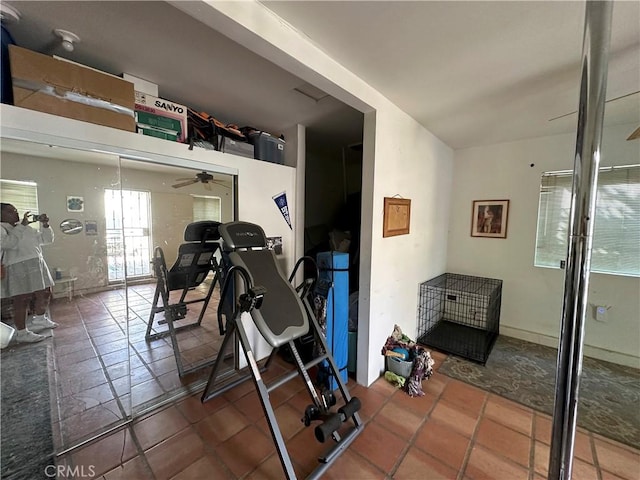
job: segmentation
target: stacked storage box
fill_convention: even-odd
[[[254,145],[250,143],[246,142],[239,141],[226,137],[222,135],[218,135],[218,144],[220,149],[223,153],[227,153],[245,157],[250,158],[254,158]]]
[[[284,140],[273,136],[265,132],[253,132],[249,134],[249,140],[254,146],[254,158],[257,159],[273,163],[284,164],[284,150],[285,142]]]
[[[135,91],[135,114],[137,129],[138,133],[172,141],[185,142],[187,133],[187,107],[164,99],[153,96],[143,92]]]

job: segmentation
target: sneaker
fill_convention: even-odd
[[[18,343],[34,343],[39,342],[45,339],[46,337],[33,332],[27,329],[22,330],[18,330],[15,335],[15,341]]]
[[[57,323],[53,322],[43,314],[44,315],[33,315],[27,319],[27,329],[33,332],[38,333],[44,330],[58,327]]]

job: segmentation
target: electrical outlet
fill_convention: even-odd
[[[595,320],[601,322],[607,322],[608,320],[608,311],[609,307],[601,305],[596,305],[595,308]]]

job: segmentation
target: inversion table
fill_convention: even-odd
[[[183,364],[176,332],[200,326],[216,284],[221,282],[222,272],[215,256],[220,247],[218,228],[221,222],[209,221],[192,222],[185,228],[184,237],[185,242],[179,246],[178,257],[169,271],[167,269],[164,253],[161,247],[155,247],[152,263],[157,282],[154,297],[146,331],[145,340],[150,341],[169,335],[170,336],[179,375],[181,377],[189,373],[211,365],[210,361],[185,369]],[[173,323],[186,317],[189,304],[203,303],[197,321],[176,327]],[[195,289],[206,279],[210,272],[214,272],[214,277],[204,297],[186,300],[188,292]],[[152,333],[155,315],[164,311],[164,318],[156,323],[167,324],[168,330]],[[181,291],[180,299],[175,303],[170,303],[170,295],[171,291]],[[162,305],[157,305],[160,299]]]
[[[314,262],[309,256],[299,260],[289,280],[282,274],[273,251],[266,248],[266,236],[260,226],[245,222],[233,222],[220,225],[219,229],[227,265],[218,313],[219,325],[224,338],[202,397],[202,402],[206,402],[252,377],[262,405],[286,478],[290,480],[297,478],[269,398],[270,392],[300,375],[303,379],[313,403],[307,407],[301,420],[307,427],[314,421],[321,421],[314,431],[317,441],[324,442],[330,438],[335,442],[330,449],[318,459],[320,464],[307,478],[318,479],[346,449],[360,433],[364,427],[357,413],[361,402],[355,397],[351,397],[347,388],[341,377],[319,326],[306,299],[317,277],[317,266],[315,278],[307,279],[296,289],[290,284],[299,265],[304,261]],[[239,344],[247,361],[249,373],[222,386],[216,386],[216,380],[225,359],[226,347],[233,341]],[[266,384],[262,374],[269,366],[279,348],[288,344],[297,368]],[[241,318],[244,312],[249,313],[257,329],[272,349],[263,367],[259,366]],[[324,361],[329,364],[331,377],[337,382],[342,404],[334,413],[329,409],[338,403],[333,391],[324,390],[319,392],[310,377],[309,370]],[[294,341],[309,332],[310,327],[322,353],[305,365],[296,348]],[[234,305],[232,316],[226,318],[226,329],[222,321],[223,304],[231,287],[233,291]]]

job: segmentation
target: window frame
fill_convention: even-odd
[[[633,242],[636,237],[633,233],[640,235],[640,164],[607,166],[599,169],[591,262],[591,273],[636,278],[640,278],[640,252],[636,252]],[[542,268],[563,269],[561,262],[565,261],[568,247],[568,238],[573,178],[573,169],[543,172],[540,179],[540,185],[533,266]],[[622,257],[631,259],[624,270],[625,264],[613,266],[612,262],[598,264],[598,255],[606,255],[610,252],[595,252],[602,248],[616,246]],[[606,222],[623,229],[628,225],[631,230],[631,241],[625,245],[625,234],[612,235],[622,240],[613,244],[606,241],[612,236],[602,225]],[[624,185],[632,196],[625,202],[614,203],[623,196],[608,191],[614,185]],[[549,192],[556,197],[564,193],[565,199],[550,198],[545,201],[542,196]],[[600,212],[622,207],[617,216]],[[626,182],[620,182],[621,173],[627,177]],[[554,178],[554,182],[545,183],[545,178]],[[550,228],[549,233],[541,234],[541,230]],[[556,221],[549,220],[549,216],[554,216]],[[635,257],[639,259],[637,265],[634,261]],[[603,198],[608,199],[602,204]],[[566,226],[562,224],[564,218]],[[594,267],[594,253],[596,254]]]
[[[211,220],[221,222],[222,220],[222,197],[215,195],[211,195],[191,194],[193,201],[192,211],[193,213],[193,221],[203,221]],[[197,208],[196,203],[203,200],[206,204],[208,200],[217,203],[216,207],[217,211],[217,218],[202,218],[198,219],[196,213]]]
[[[0,179],[0,197],[2,202],[11,204],[17,209],[21,220],[27,210],[31,214],[39,214],[38,190],[38,186],[36,182],[14,180]],[[11,185],[11,191],[7,192],[7,185]],[[21,193],[14,193],[21,190],[24,191]]]

